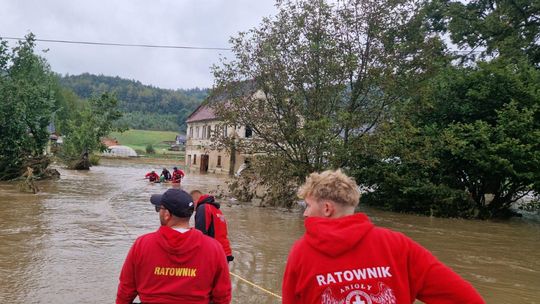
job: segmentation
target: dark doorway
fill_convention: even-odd
[[[209,156],[210,155],[201,155],[200,164],[200,173],[206,173],[208,172]]]

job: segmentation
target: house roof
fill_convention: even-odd
[[[207,98],[209,103],[205,103],[201,104],[193,113],[188,116],[186,123],[201,121],[212,120],[218,119],[217,118],[213,110],[209,105],[210,103],[221,102],[227,102],[229,99],[237,97],[247,96],[255,92],[256,85],[255,81],[244,81],[240,82],[235,82],[225,87],[213,91],[211,95]]]
[[[214,113],[214,112],[209,106],[205,104],[202,104],[187,118],[186,122],[188,123],[192,122],[209,120],[213,120],[217,118]]]
[[[101,143],[108,147],[115,146],[119,145],[119,141],[114,138],[109,138],[103,137],[105,138],[101,138]]]

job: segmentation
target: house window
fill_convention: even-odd
[[[196,127],[196,138],[199,138],[199,127]]]
[[[221,156],[218,156],[217,161],[217,167],[221,167]]]
[[[227,129],[228,129],[226,125],[224,125],[223,128],[223,137],[227,137]]]
[[[191,155],[188,155],[187,164],[190,165],[191,163]]]
[[[202,137],[203,139],[206,138],[207,126],[203,126],[202,133]]]
[[[193,156],[193,164],[196,165],[197,163],[197,156],[195,153]]]
[[[211,127],[210,124],[207,128],[207,138],[211,138]]]
[[[190,127],[189,130],[189,137],[192,138],[193,138],[193,127]]]
[[[252,130],[250,126],[246,126],[245,129],[245,138],[251,138],[253,134]]]

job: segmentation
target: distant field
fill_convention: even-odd
[[[164,141],[174,141],[178,133],[170,131],[160,131],[138,130],[129,130],[122,133],[116,132],[112,132],[109,136],[118,140],[121,145],[132,146],[144,146],[144,147],[148,144],[156,145]]]
[[[147,144],[151,144],[155,150],[157,155],[145,155],[149,157],[159,157],[183,159],[184,157],[184,151],[168,151],[169,145],[163,143],[163,141],[174,141],[178,133],[170,131],[160,131],[138,130],[129,130],[122,133],[116,132],[109,133],[109,138],[114,138],[122,145],[128,146],[136,150],[138,154],[145,154]]]

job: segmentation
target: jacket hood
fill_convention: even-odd
[[[178,263],[186,262],[193,256],[192,252],[198,252],[201,245],[201,241],[203,236],[199,230],[192,228],[188,231],[184,233],[180,233],[172,228],[165,226],[161,226],[157,232],[159,236],[158,240],[159,244],[169,255],[171,259]]]
[[[306,230],[304,237],[308,245],[325,255],[333,257],[339,256],[351,248],[356,246],[363,238],[374,226],[366,215],[361,212],[356,214],[335,219],[319,217],[308,217],[304,223]]]
[[[210,204],[214,206],[218,209],[220,208],[220,204],[216,202],[215,203],[215,199],[213,196],[206,194],[202,194],[197,203],[197,206],[207,203],[208,204]]]

